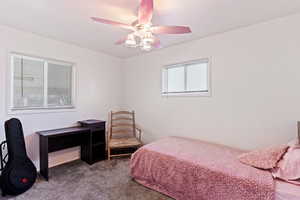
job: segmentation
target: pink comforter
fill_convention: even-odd
[[[244,151],[242,151],[224,146],[178,137],[169,137],[144,146],[134,153],[131,159],[131,173],[133,178],[138,182],[145,186],[165,194],[178,200],[274,200],[275,192],[273,179],[271,173],[242,164],[237,160],[237,156]]]

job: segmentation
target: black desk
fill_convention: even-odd
[[[49,177],[48,172],[48,154],[60,150],[77,146],[81,146],[81,159],[89,164],[92,164],[98,161],[106,158],[105,153],[106,144],[105,143],[105,121],[97,121],[97,124],[91,124],[90,126],[80,127],[75,127],[43,131],[36,132],[39,136],[40,148],[40,174],[48,181]]]

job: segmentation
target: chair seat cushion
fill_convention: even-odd
[[[110,139],[109,143],[109,147],[112,148],[122,148],[138,146],[142,145],[142,144],[138,139],[134,138],[113,138],[111,139]]]

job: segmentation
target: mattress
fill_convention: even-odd
[[[275,183],[275,200],[300,200],[300,186],[299,186],[289,183],[278,180],[276,180]]]

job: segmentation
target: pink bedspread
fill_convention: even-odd
[[[138,182],[145,186],[165,194],[178,200],[274,200],[275,195],[274,182],[271,173],[242,164],[236,158],[242,151],[224,146],[178,137],[169,137],[144,146],[134,153],[131,159],[131,173],[133,178]]]

